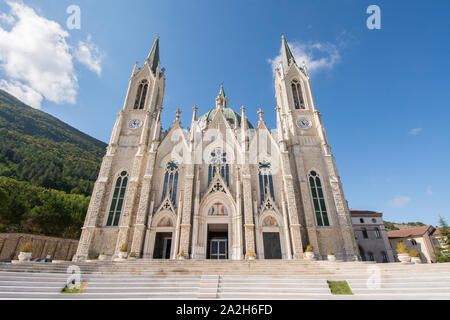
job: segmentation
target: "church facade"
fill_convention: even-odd
[[[326,259],[327,251],[333,251],[338,259],[355,260],[359,255],[348,206],[319,112],[315,107],[306,66],[297,64],[283,35],[280,66],[275,70],[275,95],[277,106],[267,111],[276,113],[277,125],[274,131],[267,127],[260,108],[258,123],[254,126],[248,121],[245,106],[236,111],[228,105],[228,99],[222,85],[215,101],[215,107],[202,116],[197,116],[197,106],[193,108],[192,120],[189,128],[182,128],[177,109],[175,121],[168,130],[162,131],[161,122],[165,83],[164,68],[160,68],[159,49],[159,37],[155,42],[148,57],[142,67],[134,66],[123,108],[118,114],[93,192],[76,254],[73,260],[84,260],[103,251],[111,259],[116,258],[122,249],[139,258],[150,259],[302,259],[307,245],[311,246],[319,259]]]

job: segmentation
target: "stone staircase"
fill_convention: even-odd
[[[70,262],[52,263],[0,263],[0,299],[184,299],[239,299],[382,299],[450,299],[450,263],[409,265],[397,263],[381,264],[362,262],[349,262],[265,260],[246,261],[214,260],[139,260],[119,262],[101,262],[97,261],[77,263]],[[67,272],[69,267],[80,274],[81,282],[86,282],[87,286],[82,294],[60,294],[70,276]],[[332,296],[326,280],[347,280],[354,294],[350,296]]]

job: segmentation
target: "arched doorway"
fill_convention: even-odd
[[[226,192],[214,192],[202,200],[199,207],[198,215],[194,216],[192,250],[194,259],[241,259],[242,256],[240,236],[241,236],[239,225],[241,218],[235,215],[236,206],[233,200]]]
[[[147,248],[149,249],[146,255],[150,258],[157,259],[169,259],[173,256],[174,244],[173,246],[174,224],[174,218],[171,213],[166,212],[162,212],[156,215],[153,219],[150,230]]]
[[[263,230],[262,230],[264,253],[264,259],[281,259],[282,257],[281,246],[281,242],[279,228],[279,224],[273,216],[267,216],[263,221],[262,226]]]

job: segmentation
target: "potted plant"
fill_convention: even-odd
[[[184,255],[184,251],[182,250],[181,249],[178,255],[178,259],[185,259]]]
[[[409,263],[411,260],[411,258],[409,254],[409,251],[406,246],[401,240],[399,243],[398,241],[396,252],[397,250],[398,255],[398,259],[403,263]]]
[[[106,260],[107,257],[106,257],[104,249],[103,249],[100,254],[98,258],[98,260],[102,261]]]
[[[334,261],[332,262],[336,261],[335,253],[332,251],[328,251],[328,257],[327,255],[328,261]]]
[[[26,261],[30,261],[32,256],[32,254],[33,246],[31,241],[27,241],[21,249],[20,254],[19,252],[18,258],[20,262]]]
[[[422,262],[420,256],[420,255],[416,250],[412,250],[409,252],[410,258],[411,256],[411,261],[416,264],[420,263]]]
[[[127,255],[128,248],[128,244],[125,242],[121,247],[118,255],[119,257],[119,259],[126,259],[128,254]]]
[[[304,256],[306,259],[310,260],[314,259],[314,255],[313,248],[309,245],[308,245],[305,251]]]
[[[248,257],[249,260],[255,260],[256,256],[253,250],[249,250]]]
[[[136,258],[136,253],[133,251],[132,251],[129,256],[128,259],[135,260]]]

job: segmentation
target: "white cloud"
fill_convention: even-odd
[[[432,195],[433,193],[432,187],[430,186],[428,186],[427,189],[427,191],[426,191],[428,195]]]
[[[413,130],[412,128],[409,132],[410,135],[416,135],[420,134],[423,129],[421,128],[414,128]]]
[[[5,13],[1,13],[0,16],[0,20],[7,24],[8,25],[12,25],[16,21],[14,17]]]
[[[338,48],[335,44],[316,42],[318,43],[303,44],[295,42],[288,44],[297,63],[297,64],[301,66],[304,60],[310,74],[325,69],[332,69],[336,64],[340,62],[340,56]],[[273,70],[279,66],[281,59],[281,54],[273,59],[268,59],[268,61],[272,66]]]
[[[41,104],[43,97],[41,94],[30,87],[19,82],[14,80],[9,82],[5,80],[1,79],[0,82],[0,88],[8,92],[23,102],[34,108],[39,108]]]
[[[403,196],[399,195],[401,196],[396,196],[394,199],[389,202],[389,206],[393,208],[402,208],[412,201],[411,197],[407,196]]]
[[[103,54],[101,54],[99,48],[92,42],[90,34],[85,41],[79,41],[78,46],[74,53],[74,57],[81,63],[87,66],[91,71],[96,72],[100,77],[101,71],[101,63],[103,58]]]
[[[55,103],[75,103],[78,87],[78,81],[73,62],[74,55],[81,63],[88,65],[89,69],[100,75],[101,69],[101,56],[98,49],[92,42],[89,36],[85,42],[80,41],[77,47],[74,51],[68,42],[69,34],[60,24],[37,14],[34,9],[22,3],[7,0],[10,10],[9,14],[0,14],[0,20],[12,25],[8,31],[0,26],[0,67],[8,79],[2,80],[0,87],[35,107],[39,107],[41,102],[44,98]]]

